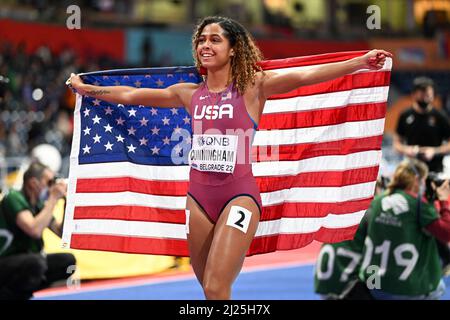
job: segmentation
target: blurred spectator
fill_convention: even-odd
[[[71,71],[75,73],[117,68],[121,65],[107,57],[91,57],[86,64],[76,58],[69,45],[56,56],[47,46],[40,47],[32,54],[27,54],[24,42],[14,47],[4,42],[0,47],[0,75],[8,77],[10,81],[5,85],[4,95],[0,102],[0,152],[6,157],[18,157],[27,156],[32,148],[38,143],[50,143],[59,149],[63,158],[69,156],[72,136],[74,96],[64,83]]]
[[[371,203],[367,234],[365,241],[363,259],[360,275],[361,280],[376,287],[369,291],[375,299],[438,299],[445,291],[445,285],[442,279],[443,274],[439,258],[436,239],[446,243],[450,242],[450,213],[447,200],[450,195],[449,180],[445,181],[436,191],[440,204],[440,213],[422,197],[428,172],[427,164],[415,159],[402,161],[396,169],[392,180],[389,184],[386,192],[376,197]],[[374,279],[378,279],[379,288]]]
[[[61,238],[62,232],[62,223],[57,222],[53,217],[53,211],[59,199],[65,196],[67,187],[64,182],[56,180],[53,172],[48,167],[36,162],[31,164],[24,174],[22,191],[11,190],[5,195],[0,204],[0,299],[29,299],[35,291],[48,287],[53,282],[66,279],[71,275],[68,271],[68,267],[75,265],[75,258],[72,254],[64,253],[50,254],[46,255],[43,251],[42,233],[47,227]]]
[[[6,143],[7,137],[5,127],[2,125],[0,125],[0,158],[3,158],[5,154],[6,150]],[[0,75],[0,106],[5,97],[6,87],[7,83],[9,83],[9,79],[5,76]]]
[[[146,67],[151,66],[152,66],[153,46],[153,44],[152,40],[150,36],[146,36],[142,44],[142,50],[141,48],[142,54],[142,58],[141,65]]]
[[[399,118],[393,144],[396,151],[404,155],[411,157],[416,157],[425,162],[428,166],[430,171],[438,173],[443,171],[443,156],[450,153],[450,141],[446,141],[450,138],[450,126],[448,118],[444,114],[433,107],[434,93],[434,84],[432,80],[426,77],[419,77],[414,79],[412,95],[413,101],[412,107],[404,111]]]

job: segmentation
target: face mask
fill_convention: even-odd
[[[48,199],[49,195],[49,188],[47,187],[42,190],[41,191],[39,195],[39,200],[40,202],[44,202]]]
[[[417,103],[422,110],[424,110],[428,107],[429,103],[425,101],[421,100],[418,100]]]

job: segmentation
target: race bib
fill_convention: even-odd
[[[227,173],[233,173],[235,167],[238,142],[238,136],[232,135],[195,135],[194,133],[192,141],[192,148],[189,154],[189,163],[191,167],[199,171]]]

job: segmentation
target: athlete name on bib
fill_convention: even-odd
[[[235,167],[238,142],[238,136],[232,135],[195,135],[194,133],[192,141],[192,148],[189,154],[189,163],[191,167],[199,171],[227,173],[233,173]]]

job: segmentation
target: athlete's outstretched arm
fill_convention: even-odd
[[[264,97],[267,98],[272,95],[285,93],[295,89],[301,86],[314,84],[334,79],[364,68],[368,69],[377,70],[382,68],[387,57],[392,57],[392,54],[383,50],[378,50],[374,49],[362,56],[351,59],[346,61],[331,63],[315,66],[305,70],[295,71],[283,74],[269,73],[268,72],[262,83],[262,88]]]
[[[163,89],[140,88],[136,88],[129,86],[97,86],[83,83],[79,75],[72,74],[67,83],[71,85],[79,94],[92,97],[112,103],[128,105],[151,105],[161,107],[171,107],[184,105],[181,95],[183,94],[183,88],[189,86],[189,84],[176,84]]]

